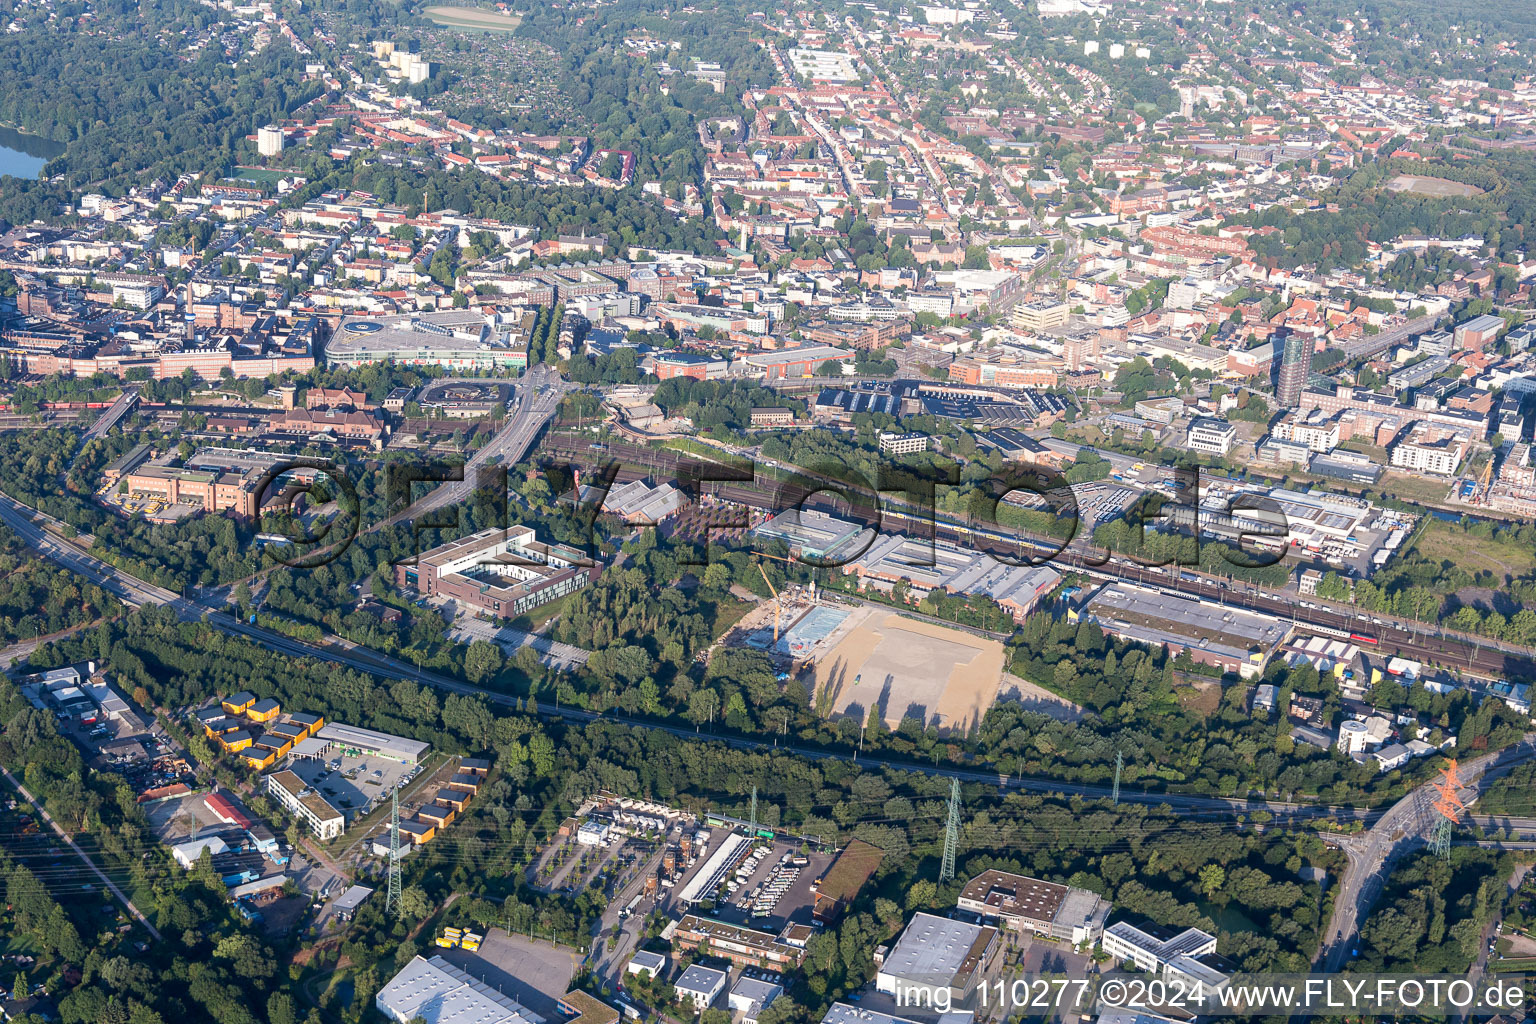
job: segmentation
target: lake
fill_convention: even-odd
[[[7,175],[35,179],[48,161],[63,154],[66,146],[52,140],[25,134],[8,127],[0,126],[0,176]]]

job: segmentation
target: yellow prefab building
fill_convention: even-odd
[[[241,751],[252,746],[254,737],[246,730],[237,730],[232,732],[221,735],[216,739],[226,752],[232,753]]]
[[[222,700],[222,707],[228,714],[243,715],[257,702],[257,697],[251,693],[244,691]]]
[[[273,699],[267,698],[255,702],[246,710],[246,716],[254,722],[265,723],[276,719],[280,713],[280,703]]]
[[[279,756],[276,752],[264,747],[253,747],[241,754],[248,766],[257,770],[264,770],[271,767]]]

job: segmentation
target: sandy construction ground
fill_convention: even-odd
[[[1468,197],[1481,194],[1483,190],[1473,185],[1444,178],[1410,174],[1400,174],[1387,181],[1388,190],[1401,192],[1406,191],[1434,197]]]
[[[829,693],[831,714],[866,719],[871,708],[879,707],[883,720],[893,729],[909,714],[948,731],[964,732],[976,723],[997,698],[1005,659],[1001,643],[940,625],[906,618],[883,609],[868,607],[857,610],[840,629],[835,644],[818,659],[816,670],[817,694]]]
[[[520,17],[504,15],[498,12],[477,8],[446,6],[434,6],[423,9],[423,14],[430,20],[442,26],[488,30],[511,31],[517,28],[520,23]]]

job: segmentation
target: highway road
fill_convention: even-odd
[[[1356,944],[1359,928],[1389,876],[1393,864],[1402,856],[1425,845],[1439,817],[1434,808],[1437,794],[1433,785],[1423,785],[1392,806],[1365,831],[1338,841],[1348,858],[1348,866],[1335,892],[1333,912],[1316,963],[1320,971],[1337,972],[1348,961]],[[1519,744],[1461,765],[1458,775],[1462,802],[1469,806],[1492,782],[1506,774],[1510,768],[1536,757],[1536,734],[1528,734]]]
[[[65,638],[75,633],[99,624],[100,619],[48,634],[20,641],[0,649],[0,668],[26,661],[38,648],[47,643]]]
[[[532,367],[513,383],[515,398],[502,427],[491,441],[474,453],[465,465],[463,479],[435,485],[419,499],[369,530],[374,530],[418,517],[428,512],[467,500],[475,489],[477,472],[482,467],[498,464],[509,467],[521,461],[544,426],[554,417],[565,394],[578,386],[564,382],[553,368],[541,365]]]
[[[107,590],[129,605],[171,604],[182,618],[192,619],[200,617],[202,609],[171,591],[142,581],[115,568],[42,528],[34,518],[50,519],[4,494],[0,494],[0,519],[26,543],[44,556]]]
[[[83,434],[82,444],[103,436],[127,414],[138,401],[140,389],[136,386],[125,388],[119,397],[96,420]]]

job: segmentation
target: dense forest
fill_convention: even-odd
[[[594,19],[581,10],[557,5],[534,5],[524,12],[518,35],[547,44],[561,55],[560,93],[568,102],[569,115],[580,119],[601,146],[635,151],[640,157],[638,178],[673,183],[696,183],[703,171],[703,155],[695,125],[710,118],[746,116],[739,99],[747,89],[766,89],[776,81],[771,60],[753,38],[761,30],[747,17],[750,7],[722,0],[681,9],[649,0],[624,0],[604,8],[604,17]],[[622,52],[625,37],[651,35],[676,45],[667,51],[667,60],[686,73],[697,60],[719,65],[727,80],[720,91],[683,73],[662,80],[649,65]],[[525,122],[507,126],[536,131],[559,131],[568,126],[560,121]],[[507,120],[490,115],[491,124]]]
[[[52,633],[119,613],[123,608],[116,598],[99,587],[39,556],[24,545],[8,528],[0,527],[0,646]]]
[[[632,249],[717,253],[716,239],[725,237],[711,221],[679,219],[639,189],[555,188],[501,181],[488,175],[396,167],[355,158],[311,178],[308,184],[285,197],[285,206],[296,207],[333,188],[357,189],[404,207],[411,214],[450,208],[472,216],[532,226],[548,237],[564,233],[608,234],[609,243],[604,255],[625,255]]]
[[[1369,244],[1387,244],[1404,235],[1428,235],[1449,238],[1477,236],[1504,259],[1513,259],[1536,235],[1536,158],[1521,152],[1490,153],[1475,165],[1461,167],[1449,152],[1437,152],[1431,160],[1390,159],[1367,164],[1321,198],[1337,207],[1337,212],[1322,208],[1295,211],[1280,204],[1235,218],[1237,223],[1276,230],[1250,237],[1250,246],[1265,265],[1289,269],[1312,264],[1323,270],[1358,266],[1366,259]],[[1383,186],[1393,176],[1404,173],[1446,177],[1472,185],[1483,192],[1477,196],[1445,198],[1388,190]],[[1406,275],[1411,266],[1387,271]],[[1395,283],[1406,285],[1412,282],[1406,278]]]
[[[186,0],[164,0],[143,4],[119,0],[67,5],[45,21],[36,13],[23,14],[26,30],[0,34],[0,58],[7,70],[7,88],[0,92],[0,121],[66,144],[66,152],[45,167],[45,177],[63,175],[61,184],[11,179],[0,191],[0,219],[18,223],[53,215],[64,188],[92,187],[119,195],[131,185],[159,176],[168,183],[182,172],[220,171],[245,135],[323,94],[323,85],[303,82],[304,62],[284,41],[243,57],[232,71],[221,34],[229,25],[214,8]]]
[[[1411,972],[1416,975],[1464,974],[1482,947],[1482,931],[1501,909],[1515,864],[1513,854],[1463,847],[1453,850],[1449,860],[1424,851],[1394,868],[1375,909],[1361,931],[1361,956],[1353,969],[1370,972]]]

